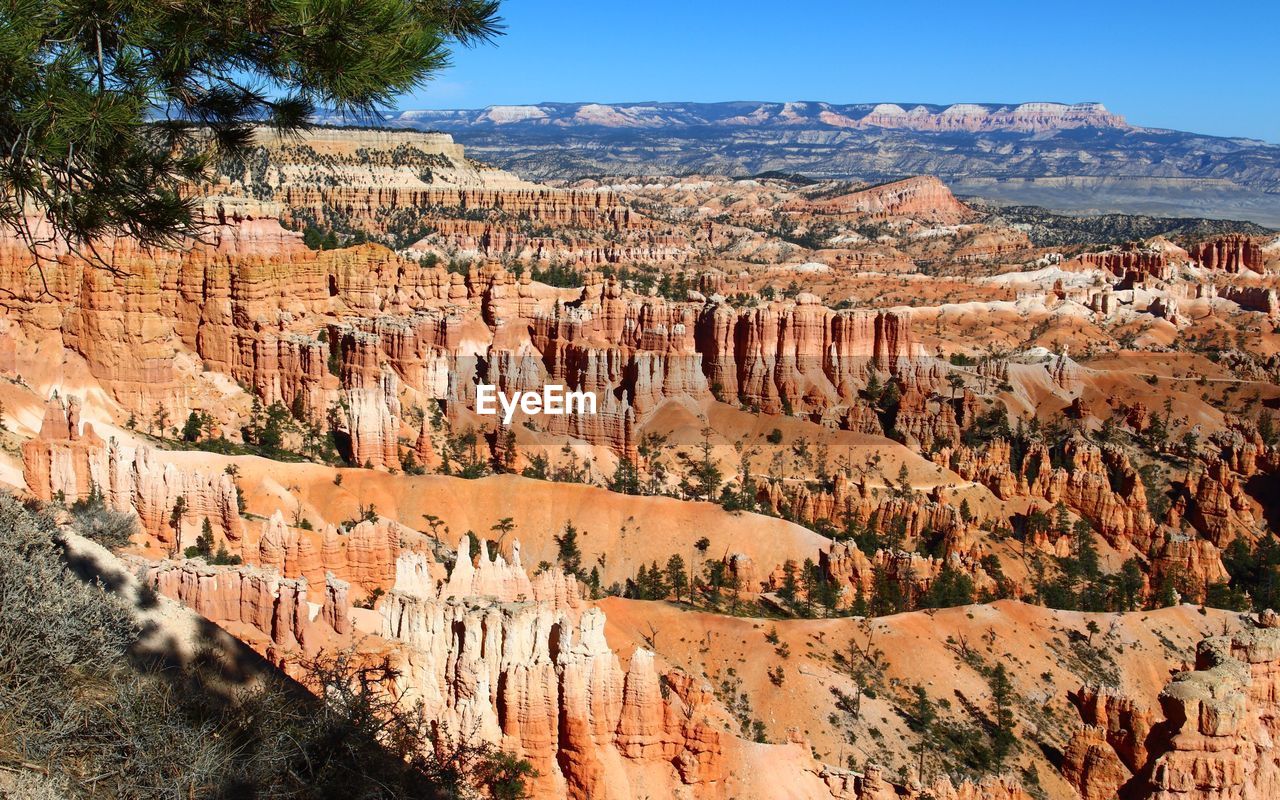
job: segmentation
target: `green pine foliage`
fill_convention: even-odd
[[[1244,610],[1251,606],[1256,610],[1280,608],[1280,538],[1270,532],[1254,543],[1238,537],[1224,549],[1223,562],[1230,577],[1229,583],[1208,586],[1207,605]]]
[[[609,485],[610,490],[621,493],[635,495],[640,494],[641,490],[640,474],[634,461],[624,455],[619,461]]]
[[[173,245],[201,232],[196,196],[181,191],[182,184],[202,180],[212,159],[246,153],[257,122],[283,132],[303,129],[316,109],[325,108],[367,119],[388,108],[397,96],[415,89],[448,64],[450,47],[491,40],[501,32],[497,0],[232,0],[216,3],[145,0],[41,2],[37,0],[6,0],[0,4],[0,141],[6,143],[0,161],[0,222],[35,241],[23,208],[39,208],[57,237],[80,248],[105,235],[131,237],[146,245]]]
[[[571,523],[566,523],[562,533],[554,536],[557,547],[557,560],[567,574],[580,577],[583,573],[581,564],[582,554],[578,542],[579,530]]]

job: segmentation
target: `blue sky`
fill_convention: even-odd
[[[465,108],[546,101],[791,100],[930,102],[1101,101],[1136,124],[1280,141],[1280,53],[1273,40],[1280,25],[1280,4],[1268,1],[1173,2],[1066,0],[1055,2],[910,2],[703,0],[624,2],[605,0],[505,0],[503,8],[509,31],[497,44],[457,53],[452,66],[425,90],[401,101],[400,108]]]

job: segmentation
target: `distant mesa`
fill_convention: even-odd
[[[535,106],[520,106],[502,105],[489,107],[486,111],[485,118],[494,123],[501,124],[541,119],[545,119],[547,115],[543,110]]]

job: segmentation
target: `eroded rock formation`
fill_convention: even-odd
[[[1258,241],[1242,234],[1231,234],[1222,237],[1200,242],[1192,246],[1189,252],[1192,258],[1204,268],[1236,273],[1248,270],[1262,273],[1264,260],[1261,245]]]
[[[955,223],[971,218],[974,212],[955,198],[945,184],[932,176],[918,176],[848,193],[828,200],[812,202],[798,202],[785,207],[789,210],[802,210],[822,214],[846,214],[865,215],[873,218],[906,217],[944,224]]]
[[[11,270],[6,277],[31,299],[5,301],[15,318],[31,320],[33,330],[83,355],[92,374],[115,398],[156,433],[172,435],[191,411],[213,412],[226,435],[243,426],[249,410],[241,401],[241,417],[192,396],[185,357],[236,380],[265,408],[277,403],[307,426],[337,432],[341,453],[352,464],[399,469],[403,453],[401,437],[419,441],[420,458],[429,461],[430,445],[406,419],[404,403],[439,399],[470,406],[476,381],[490,381],[508,392],[557,382],[602,398],[598,415],[551,418],[551,430],[627,453],[636,421],[669,397],[716,398],[776,413],[788,408],[811,414],[854,403],[871,369],[913,385],[937,382],[942,370],[915,342],[907,313],[829,310],[810,295],[760,308],[737,310],[719,300],[676,302],[624,293],[618,283],[591,276],[574,299],[488,266],[465,277],[400,259],[378,246],[317,253],[301,247],[294,238],[258,220],[217,227],[211,246],[148,259],[124,246],[115,251],[124,272],[86,269],[69,257],[48,267],[56,292],[44,297],[18,272],[27,254],[10,241],[0,252]],[[35,321],[59,314],[64,322],[50,330]],[[247,239],[257,242],[253,256],[240,257]]]
[[[1280,629],[1265,627],[1233,635],[1207,638],[1197,648],[1195,669],[1177,674],[1159,695],[1159,713],[1144,709],[1136,700],[1087,686],[1072,698],[1079,709],[1085,727],[1076,733],[1067,747],[1062,774],[1088,800],[1119,796],[1155,800],[1208,800],[1212,798],[1266,798],[1280,792],[1280,760],[1272,745],[1280,731],[1277,725],[1277,698],[1280,685]]]
[[[240,515],[235,484],[229,474],[184,470],[158,459],[151,448],[144,446],[132,447],[115,440],[104,442],[87,422],[81,427],[78,400],[70,397],[65,408],[55,397],[49,401],[40,433],[23,445],[24,475],[31,493],[43,500],[59,499],[71,503],[98,494],[108,508],[137,515],[143,531],[163,543],[177,548],[183,543],[189,543],[198,535],[207,520],[216,536],[236,543],[244,536],[245,524]]]

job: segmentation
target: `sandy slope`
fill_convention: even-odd
[[[827,763],[844,763],[851,756],[859,767],[870,759],[897,770],[919,763],[908,748],[919,739],[895,707],[909,708],[910,687],[923,686],[935,702],[952,704],[943,714],[967,719],[961,708],[966,700],[985,710],[989,705],[989,686],[976,667],[1005,663],[1017,693],[1021,766],[1033,765],[1051,797],[1073,797],[1072,789],[1061,783],[1050,758],[1065,746],[1079,719],[1065,695],[1089,680],[1111,684],[1151,704],[1172,673],[1188,665],[1201,638],[1239,625],[1235,614],[1186,605],[1155,611],[1120,614],[1093,614],[1054,610],[1012,601],[882,617],[866,623],[859,619],[773,620],[732,617],[688,610],[672,604],[609,598],[600,603],[608,615],[610,644],[625,653],[637,646],[654,646],[669,663],[705,678],[719,690],[733,669],[751,703],[750,716],[764,722],[769,741],[783,741],[793,732],[801,734]],[[837,710],[832,689],[854,696],[856,687],[834,655],[847,652],[851,640],[865,650],[869,634],[874,648],[886,652],[886,665],[875,698],[863,697],[860,723]],[[1109,655],[1096,662],[1087,656],[1090,620],[1100,629],[1092,638]],[[767,672],[782,667],[783,685],[776,686]],[[967,661],[958,654],[966,644],[974,653]],[[777,645],[765,638],[776,631]]]
[[[448,525],[450,543],[469,529],[484,538],[498,538],[490,529],[500,518],[512,517],[517,526],[509,538],[521,541],[523,562],[532,569],[540,560],[556,561],[555,537],[570,521],[580,530],[579,542],[587,568],[600,564],[605,583],[631,577],[642,563],[665,560],[677,551],[688,561],[696,554],[691,545],[702,536],[711,540],[708,556],[741,551],[760,564],[776,564],[788,559],[816,558],[818,550],[829,543],[824,537],[786,521],[754,514],[726,512],[717,505],[658,497],[628,496],[585,485],[547,482],[506,475],[470,480],[437,476],[403,476],[363,470],[341,470],[342,484],[335,485],[331,468],[306,464],[282,464],[254,458],[237,458],[250,512],[270,513],[277,508],[292,508],[300,498],[309,517],[335,521],[357,517],[360,506],[373,505],[378,513],[425,531],[430,529],[423,516],[431,513]]]

